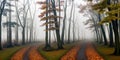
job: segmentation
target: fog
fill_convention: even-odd
[[[75,13],[76,28],[80,27],[79,28],[80,32],[79,31],[80,35],[79,37],[82,39],[83,38],[89,39],[93,38],[94,34],[93,33],[90,29],[89,30],[85,24],[84,26],[84,22],[89,18],[82,15],[85,13],[79,13],[79,9],[78,6],[82,4],[83,4],[83,5],[87,3],[81,0],[75,0],[75,9],[76,9],[74,13]],[[33,15],[34,11],[35,10],[37,11],[36,12],[34,22],[34,28],[35,36],[37,40],[44,41],[45,37],[45,30],[44,32],[45,28],[45,27],[40,25],[44,24],[43,23],[43,22],[39,20],[41,19],[37,16],[43,11],[38,8],[42,7],[38,4],[35,3],[38,1],[43,1],[41,0],[30,0],[31,4],[30,3],[30,7]],[[6,40],[7,33],[5,32],[7,32],[5,27],[3,27],[2,30],[2,39],[5,40]],[[67,11],[67,19],[66,19],[68,23],[69,19],[70,11],[71,6],[68,6]],[[21,41],[21,37],[22,35],[21,34],[22,30],[20,26],[19,28],[19,38]],[[14,41],[15,37],[15,30],[16,29],[12,28],[13,33],[12,34],[13,37],[12,37]],[[13,12],[12,15],[12,21],[15,21],[15,18],[13,18],[15,14],[15,12]],[[19,5],[20,7],[23,2],[23,0],[20,0],[21,3]],[[54,35],[52,32],[52,40],[54,40]],[[62,20],[64,19],[61,19],[61,28],[62,26]],[[5,20],[1,21],[3,22],[7,21]],[[12,9],[15,9],[13,6]],[[35,4],[36,5],[36,9],[35,8]],[[63,17],[63,13],[62,11],[62,15]],[[5,17],[2,18],[7,19]],[[67,25],[69,24],[67,23],[66,23]],[[78,34],[77,30],[76,31]],[[72,34],[71,37],[72,39]],[[78,37],[77,35],[76,38]],[[79,27],[78,25],[79,23]],[[14,2],[13,3],[14,5]],[[66,33],[67,35],[67,32]]]

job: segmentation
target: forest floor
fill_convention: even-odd
[[[105,45],[96,44],[96,48],[99,54],[104,57],[105,60],[120,60],[120,56],[117,56],[113,55],[114,49],[113,47],[103,46]]]
[[[53,49],[52,51],[47,51],[43,50],[44,46],[40,47],[39,50],[40,54],[44,57],[47,59],[45,60],[60,60],[60,58],[64,55],[73,47],[77,44],[78,44],[76,41],[75,43],[65,44],[63,45],[64,49],[59,49],[61,50],[55,49],[57,48],[56,44],[53,44],[51,45]]]
[[[27,46],[14,46],[16,47],[6,48],[2,50],[0,50],[0,60],[10,60],[11,56],[15,54],[13,53],[15,53],[22,48],[26,47]]]
[[[25,46],[19,46],[11,48],[6,48],[8,49],[2,50],[0,52],[0,60],[120,60],[120,56],[118,56],[110,55],[113,53],[114,49],[115,48],[109,48],[111,47],[101,45],[97,45],[93,46],[94,45],[90,42],[81,41],[79,42],[78,42],[67,44],[64,45],[64,49],[58,50],[56,49],[57,47],[55,43],[51,45],[53,48],[53,50],[51,51],[47,51],[43,50],[44,46],[42,45],[45,45],[41,43],[39,44],[33,44]]]

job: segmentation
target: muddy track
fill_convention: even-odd
[[[17,52],[11,57],[11,60],[35,60],[36,57],[36,60],[45,60],[40,54],[37,50],[38,49],[40,45],[36,44],[35,44],[28,46],[21,49]],[[34,57],[35,57],[35,58],[34,59]]]
[[[32,47],[28,48],[30,49],[26,49],[28,50],[24,53],[23,60],[29,60],[29,53]]]
[[[61,58],[61,60],[104,60],[97,52],[93,46],[92,46],[91,42],[82,42],[82,43],[74,47]]]
[[[86,43],[83,43],[82,42],[81,47],[79,51],[77,56],[77,60],[87,60],[86,53],[85,55],[86,47]]]

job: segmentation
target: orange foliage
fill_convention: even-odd
[[[43,9],[41,10],[46,9],[47,5],[46,7],[46,4],[42,4],[41,9]]]
[[[45,14],[41,14],[37,17],[43,17],[44,15]]]
[[[33,46],[29,53],[29,60],[45,60],[39,53],[37,50],[38,46],[34,46],[34,48]]]
[[[89,43],[86,49],[86,55],[88,59],[89,60],[105,60],[97,53],[92,45],[92,44]]]
[[[73,47],[68,53],[61,58],[61,60],[76,60],[77,54],[80,48],[79,44],[78,46]]]
[[[49,15],[51,16],[41,18],[41,21],[44,21],[48,19],[59,18],[63,18],[59,16]]]
[[[24,48],[23,48],[16,53],[15,54],[11,59],[12,60],[23,60],[24,53],[31,47],[26,47]]]
[[[51,27],[46,30],[43,31],[46,31],[55,30],[60,29],[55,27]]]
[[[38,17],[42,17],[47,13],[51,13],[53,10],[52,8],[46,12],[46,10],[41,13]],[[57,8],[54,10],[58,11],[64,11],[61,9]]]
[[[51,21],[47,22],[46,24],[46,22],[41,25],[42,26],[50,24],[53,24],[57,22]]]

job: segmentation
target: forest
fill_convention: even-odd
[[[0,0],[0,60],[120,60],[120,9],[120,0]]]

